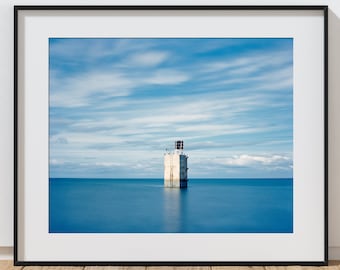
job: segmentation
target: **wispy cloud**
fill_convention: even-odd
[[[87,73],[64,78],[51,77],[50,90],[51,90],[50,99],[50,105],[54,107],[72,107],[89,106],[92,102],[95,95],[96,100],[102,96],[106,98],[125,96],[129,95],[130,91],[134,84],[121,74],[113,73],[103,73],[95,71],[95,72],[87,74]]]
[[[143,82],[150,84],[163,85],[161,84],[170,85],[179,84],[187,81],[190,79],[189,76],[183,73],[171,70],[160,70],[153,72],[150,77],[144,79]]]
[[[237,156],[235,156],[226,159],[225,162],[226,165],[237,166],[249,166],[266,165],[264,166],[273,165],[277,165],[284,164],[288,162],[291,162],[291,158],[287,157],[288,156],[277,155],[257,156],[245,154]]]
[[[166,52],[156,51],[151,51],[144,53],[140,53],[131,55],[129,59],[128,58],[128,62],[133,65],[134,64],[140,66],[156,66],[162,63],[169,58],[170,55]]]

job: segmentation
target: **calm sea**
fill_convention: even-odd
[[[54,233],[293,233],[293,179],[190,179],[187,189],[172,189],[163,187],[163,179],[82,179],[50,178],[49,183],[49,232]]]

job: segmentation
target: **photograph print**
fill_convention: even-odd
[[[293,47],[293,38],[49,38],[49,233],[293,233]]]

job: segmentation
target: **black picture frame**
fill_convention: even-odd
[[[241,265],[245,266],[256,265],[314,265],[318,266],[327,265],[328,257],[328,195],[327,191],[328,185],[328,113],[327,91],[328,85],[328,64],[327,60],[328,56],[328,6],[73,6],[14,6],[14,117],[14,232],[14,264],[24,266],[34,265],[73,266],[119,265],[132,266],[163,266],[167,265],[178,266]],[[249,11],[278,12],[291,11],[322,12],[323,16],[323,44],[324,48],[322,57],[323,59],[323,126],[323,136],[322,147],[324,156],[323,160],[323,164],[319,164],[320,168],[324,170],[324,179],[322,179],[323,189],[322,197],[324,198],[323,213],[323,251],[322,258],[317,258],[314,260],[295,259],[291,260],[283,260],[279,261],[270,259],[266,260],[235,260],[217,261],[205,260],[201,261],[183,260],[176,261],[176,260],[167,261],[159,260],[152,261],[148,260],[133,260],[129,261],[115,260],[69,260],[55,259],[52,255],[50,260],[28,259],[22,255],[26,252],[23,243],[22,236],[26,233],[31,232],[23,232],[23,216],[31,214],[24,212],[22,199],[24,194],[25,178],[23,175],[23,170],[26,166],[22,148],[24,147],[26,123],[23,118],[24,114],[23,105],[26,101],[24,95],[22,78],[24,70],[21,53],[26,44],[22,39],[25,23],[22,19],[22,13],[28,12],[32,12],[33,16],[45,15],[44,13],[48,11],[65,11],[69,12],[76,11],[84,11],[88,12],[99,11],[134,11],[138,12],[149,11],[221,11],[219,10],[236,11]]]

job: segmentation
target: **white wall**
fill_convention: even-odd
[[[0,226],[0,259],[10,259],[12,255],[13,235],[13,30],[13,5],[113,5],[117,4],[125,5],[129,4],[134,5],[164,5],[169,4],[216,5],[311,5],[329,5],[329,255],[330,259],[335,259],[340,260],[340,178],[340,151],[337,151],[340,147],[340,130],[340,0],[195,0],[121,0],[117,1],[111,0],[16,0],[0,0],[0,114]]]

